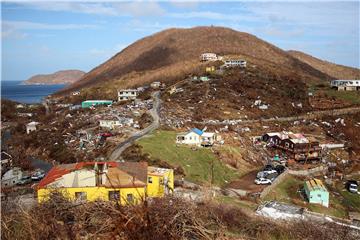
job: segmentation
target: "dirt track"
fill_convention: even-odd
[[[335,109],[318,111],[308,112],[307,114],[303,114],[298,116],[288,117],[270,118],[264,119],[262,118],[258,119],[246,120],[242,120],[236,123],[239,124],[247,124],[257,122],[284,122],[301,120],[308,119],[313,119],[325,116],[336,116],[346,114],[351,114],[355,113],[360,112],[360,107],[348,107],[350,108]],[[205,121],[201,122],[193,122],[198,124],[217,125],[229,125],[229,122],[212,122]]]

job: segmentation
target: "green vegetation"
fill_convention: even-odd
[[[337,189],[343,198],[342,200],[342,204],[347,207],[350,211],[355,211],[360,212],[360,196],[356,194],[348,192],[344,187],[342,183],[340,183],[337,185]]]
[[[311,211],[342,218],[346,217],[346,208],[343,206],[341,201],[334,195],[330,193],[330,204],[329,208],[327,208],[317,204],[309,204],[303,199],[298,191],[302,188],[303,184],[303,180],[301,180],[293,176],[287,176],[278,186],[263,199],[267,201],[274,200],[294,204],[308,208]]]
[[[326,95],[340,99],[348,102],[354,104],[360,104],[360,93],[357,91],[337,91],[333,89],[330,89],[325,91]]]
[[[225,184],[238,176],[236,171],[229,168],[217,159],[211,150],[206,148],[197,148],[194,150],[187,146],[176,146],[175,141],[176,137],[176,133],[172,131],[156,131],[154,134],[146,138],[141,139],[137,142],[143,147],[143,153],[149,153],[154,158],[158,158],[169,163],[174,166],[181,166],[184,170],[186,175],[184,179],[197,183],[210,183],[213,177],[213,184],[221,186]]]
[[[272,200],[273,200],[290,203],[296,203],[292,200],[294,199],[300,199],[300,194],[299,196],[298,190],[302,187],[303,183],[303,181],[290,175],[289,174],[282,182],[277,185],[275,189],[274,189],[263,199],[267,201]]]

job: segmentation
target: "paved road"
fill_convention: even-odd
[[[131,146],[133,142],[139,139],[158,128],[160,124],[159,125],[160,119],[159,115],[160,103],[161,101],[159,97],[160,94],[158,90],[157,92],[152,93],[152,96],[154,100],[152,109],[148,111],[152,117],[153,121],[149,126],[142,130],[135,133],[125,141],[121,143],[116,147],[112,153],[109,158],[110,161],[113,161],[118,160],[123,151],[130,146]]]

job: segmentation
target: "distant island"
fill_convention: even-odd
[[[75,82],[81,79],[85,73],[85,72],[78,70],[61,70],[63,71],[58,71],[54,73],[50,74],[41,74],[33,76],[27,80],[22,82],[21,84],[26,85],[45,85],[66,84],[70,84]]]

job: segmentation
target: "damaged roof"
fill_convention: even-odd
[[[49,184],[54,182],[59,179],[66,174],[74,171],[81,170],[87,168],[100,169],[97,167],[107,165],[108,170],[107,177],[109,184],[107,183],[103,186],[108,187],[113,186],[120,187],[141,186],[145,186],[147,179],[147,168],[148,166],[146,162],[79,162],[81,163],[63,164],[53,167],[43,179],[38,183],[38,188],[45,188]]]

